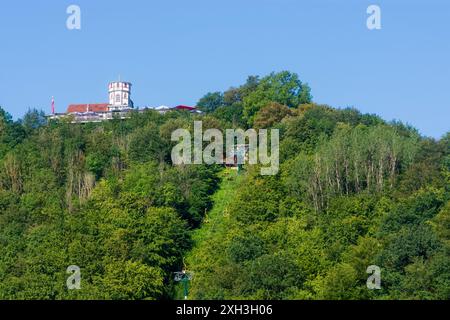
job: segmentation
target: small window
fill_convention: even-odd
[[[120,94],[117,94],[116,97],[116,103],[119,103],[120,101]]]

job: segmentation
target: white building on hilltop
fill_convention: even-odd
[[[130,82],[116,81],[109,83],[108,87],[109,99],[109,103],[72,104],[68,106],[66,113],[54,113],[53,103],[52,99],[52,114],[47,117],[50,119],[60,119],[69,118],[72,123],[79,123],[98,122],[115,119],[125,119],[130,117],[133,111],[140,112],[145,112],[148,110],[155,110],[154,108],[134,109],[134,104],[131,98],[131,89],[132,85]],[[161,109],[156,109],[159,113],[163,114],[169,111],[176,110],[182,110],[194,113],[200,113],[200,111],[195,107],[181,105],[174,107],[165,107]]]
[[[131,98],[131,88],[132,84],[128,82],[117,82],[111,82],[109,85],[109,111],[118,111],[135,107]]]

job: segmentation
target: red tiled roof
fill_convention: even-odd
[[[67,113],[73,113],[94,112],[107,112],[109,104],[107,103],[102,103],[100,104],[75,104],[69,105],[68,110],[67,108]]]

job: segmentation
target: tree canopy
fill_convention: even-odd
[[[197,103],[205,113],[200,115],[177,111],[161,114],[151,110],[132,114],[129,119],[85,124],[72,124],[67,121],[46,121],[43,112],[33,109],[17,122],[0,107],[0,299],[180,299],[180,288],[173,278],[173,273],[186,268],[194,273],[189,297],[199,299],[450,299],[450,132],[439,140],[422,137],[415,129],[400,122],[386,122],[376,115],[364,114],[355,109],[339,109],[314,103],[308,86],[294,73],[285,71],[262,77],[250,76],[244,84],[222,92],[209,93]],[[193,121],[203,120],[205,128],[280,129],[280,172],[273,176],[261,176],[258,165],[246,165],[240,172],[217,165],[176,165],[171,164],[172,132],[178,128],[193,129]],[[374,265],[381,269],[381,290],[369,290],[367,268]],[[69,290],[67,267],[80,266],[81,290]]]

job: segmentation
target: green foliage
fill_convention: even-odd
[[[277,103],[273,103],[264,107],[256,114],[254,122],[254,127],[258,129],[264,129],[272,127],[279,124],[286,116],[291,115],[291,111],[288,107],[281,105]]]
[[[245,185],[237,195],[230,209],[231,210],[231,214],[236,221],[243,224],[249,224],[255,221],[274,221],[279,214],[279,202],[281,198],[281,192],[278,190],[280,187],[276,180],[272,178],[264,178],[254,177],[248,180]]]
[[[102,290],[108,295],[104,298],[114,300],[141,299],[149,299],[157,297],[161,295],[163,291],[163,277],[160,270],[138,262],[126,261],[114,261],[107,264],[105,268],[105,273],[101,281]]]
[[[228,249],[230,258],[233,262],[238,263],[245,262],[243,261],[253,260],[264,254],[265,251],[264,246],[264,242],[257,236],[249,234],[239,236],[233,239]]]
[[[22,142],[26,135],[25,130],[22,125],[18,122],[14,122],[11,115],[7,112],[0,106],[0,160],[6,155],[6,153]]]
[[[207,94],[198,101],[197,105],[200,109],[201,110],[205,112],[212,112],[216,110],[218,108],[224,105],[224,98],[222,93],[220,92],[215,92],[213,93],[209,93]]]
[[[195,115],[185,112],[170,112],[164,115],[151,111],[133,113],[130,119],[86,124],[72,124],[68,121],[46,123],[42,112],[31,110],[18,122],[0,107],[0,299],[163,299],[180,298],[180,286],[173,281],[173,273],[185,267],[194,274],[189,298],[213,299],[450,299],[450,132],[439,141],[421,137],[414,128],[398,122],[386,123],[377,116],[362,114],[354,109],[338,109],[312,103],[309,88],[294,73],[280,72],[263,77],[251,76],[243,85],[207,95],[198,102],[207,115]],[[246,165],[241,172],[219,166],[195,165],[173,166],[170,161],[172,132],[180,127],[192,130],[194,120],[202,120],[205,128],[280,128],[280,173],[275,176],[261,176],[257,166]],[[67,290],[67,269],[69,265],[79,265],[82,275],[81,290]],[[366,285],[370,264],[381,267],[381,290],[369,290]]]
[[[141,130],[139,130],[131,134],[129,150],[130,160],[138,162],[146,162],[155,159],[159,161],[164,161],[167,157],[168,150],[166,150],[164,143],[161,138],[158,128],[154,124],[150,124],[145,127]]]
[[[244,116],[248,123],[252,125],[256,114],[260,109],[273,102],[281,104],[291,108],[295,108],[302,104],[311,102],[312,98],[310,94],[310,89],[308,85],[301,82],[297,74],[286,71],[278,73],[273,73],[261,79],[258,83],[257,87],[245,97],[243,98]]]
[[[183,256],[192,244],[189,234],[190,227],[199,223],[205,212],[211,205],[211,196],[217,188],[217,168],[201,166],[179,168],[166,164],[170,139],[166,134],[172,128],[185,123],[181,118],[170,116],[164,118],[152,112],[135,115],[128,121],[81,125],[60,123],[37,126],[30,114],[19,124],[26,136],[14,141],[14,131],[19,127],[6,113],[2,114],[5,155],[0,161],[0,298],[7,299],[159,299],[171,297],[173,293],[172,275],[182,267]],[[79,265],[82,275],[82,289],[71,291],[66,288],[67,268],[71,265]]]
[[[22,123],[23,127],[24,126],[26,131],[29,132],[33,130],[35,130],[43,126],[47,123],[47,119],[45,118],[45,114],[43,110],[38,111],[37,109],[29,109],[28,111],[23,118]]]
[[[243,118],[243,107],[238,104],[234,104],[236,105],[226,106],[220,107],[215,110],[213,114],[214,117],[220,120],[225,124],[224,127],[235,128],[245,128],[246,124]]]

